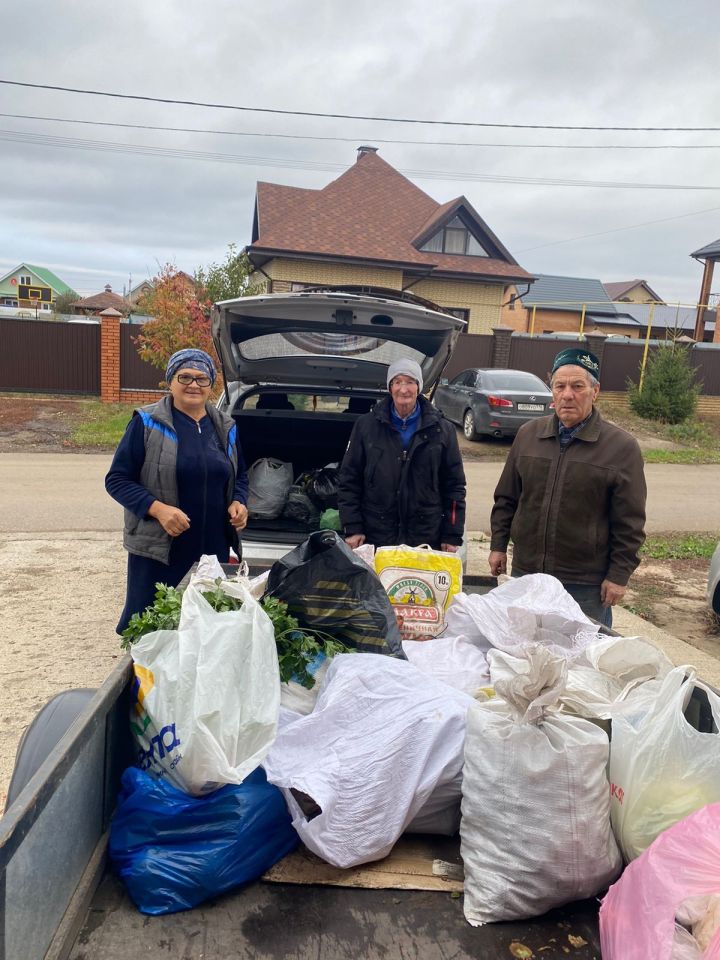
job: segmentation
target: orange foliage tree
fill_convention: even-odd
[[[210,313],[211,303],[204,288],[193,280],[190,276],[169,263],[162,267],[158,276],[153,280],[154,288],[143,297],[138,305],[141,310],[154,318],[143,325],[141,332],[134,339],[140,357],[154,366],[164,370],[170,356],[177,350],[192,347],[202,349],[212,356],[219,370],[218,358],[212,341]]]

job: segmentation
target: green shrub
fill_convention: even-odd
[[[688,349],[676,343],[672,343],[658,347],[649,359],[646,367],[642,392],[636,384],[628,380],[628,394],[631,407],[641,417],[666,423],[677,424],[687,420],[695,411],[700,387],[694,383],[694,370],[691,366]]]

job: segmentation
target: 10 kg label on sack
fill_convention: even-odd
[[[461,591],[462,583],[462,561],[458,556],[424,547],[415,548],[403,545],[396,547],[381,547],[375,554],[375,568],[393,607],[403,639],[422,638],[431,638],[439,636],[445,628],[445,612],[454,595]]]

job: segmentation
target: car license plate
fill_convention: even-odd
[[[520,411],[535,412],[544,411],[544,404],[522,403],[518,403],[516,408]]]

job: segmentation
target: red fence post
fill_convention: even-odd
[[[108,308],[100,313],[101,323],[101,347],[100,352],[101,374],[101,403],[120,403],[120,321],[123,314],[112,308]]]

